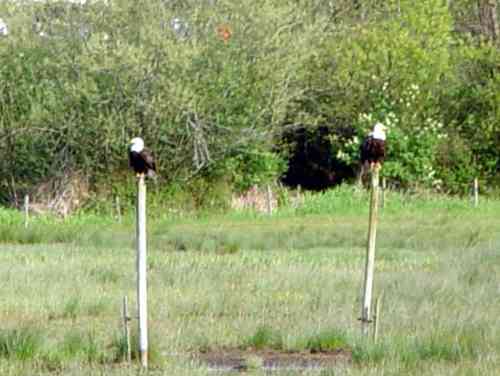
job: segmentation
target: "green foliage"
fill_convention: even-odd
[[[9,330],[0,330],[0,358],[9,358],[21,360],[30,360],[36,358],[42,347],[42,337],[40,332],[36,329],[29,327],[24,327],[24,328]]]
[[[436,156],[437,162],[437,176],[441,181],[443,188],[450,192],[469,193],[472,184],[471,177],[478,175],[480,169],[470,145],[465,142],[465,140],[455,135],[451,135],[446,142],[441,143],[438,147]]]
[[[65,318],[75,320],[78,316],[81,310],[81,303],[79,298],[77,297],[71,297],[65,304],[62,311],[61,316],[63,318]]]
[[[29,244],[33,244],[45,242],[50,243],[71,242],[77,239],[80,230],[80,226],[74,225],[61,225],[58,230],[50,233],[46,232],[47,224],[42,223],[38,223],[29,226],[27,229],[22,224],[12,225],[4,225],[0,226],[0,242],[8,243]]]
[[[478,45],[466,44],[467,40],[459,42],[459,47],[454,51],[456,63],[456,77],[452,84],[450,89],[443,97],[441,107],[450,131],[454,133],[455,137],[462,139],[457,141],[460,153],[456,157],[469,164],[474,169],[476,173],[496,183],[500,169],[500,155],[498,146],[500,137],[500,129],[499,125],[500,115],[498,104],[500,88],[500,71],[498,65],[500,57],[500,50],[495,46],[487,43]]]
[[[358,200],[327,208],[327,202],[354,196],[343,186],[344,192],[318,195],[314,213],[299,215],[290,208],[277,211],[273,216],[239,213],[210,216],[154,219],[150,220],[148,258],[151,334],[155,340],[150,348],[160,361],[152,363],[149,372],[155,374],[208,374],[214,372],[191,358],[201,351],[208,351],[219,357],[248,342],[280,345],[276,352],[293,352],[292,356],[324,359],[323,354],[307,354],[306,344],[315,349],[336,348],[344,341],[349,345],[339,355],[332,371],[351,374],[417,374],[448,375],[454,373],[496,375],[500,350],[498,312],[498,277],[500,270],[499,200],[485,198],[476,209],[467,200],[456,197],[428,195],[417,196],[388,191],[385,208],[381,211],[377,254],[376,295],[384,291],[379,342],[376,346],[370,337],[361,337],[358,318],[359,288],[365,250],[368,197],[362,192]],[[133,296],[136,286],[130,273],[134,268],[133,242],[124,241],[124,234],[133,235],[132,221],[115,227],[109,217],[79,216],[66,219],[82,226],[80,232],[93,237],[96,222],[107,237],[101,244],[77,240],[74,244],[0,245],[0,278],[2,297],[0,343],[19,343],[11,333],[29,328],[40,328],[42,342],[26,361],[0,351],[0,374],[5,375],[42,374],[138,374],[138,366],[127,367],[114,363],[117,340],[123,331],[119,324],[120,296]],[[238,243],[240,250],[236,257],[210,252],[196,252],[198,245],[210,237]],[[65,305],[76,296],[80,302],[77,320],[62,317]],[[184,252],[172,252],[175,238],[188,244]],[[46,233],[59,229],[61,222],[53,220],[44,227]],[[98,302],[106,302],[107,309],[89,309]],[[137,348],[137,336],[132,337],[133,350]],[[122,276],[115,282],[111,270]],[[314,374],[325,372],[313,369],[306,372]],[[319,198],[326,208],[321,213]],[[251,352],[238,348],[237,354]],[[301,370],[281,370],[284,374]]]
[[[383,362],[389,355],[389,349],[387,345],[381,344],[369,344],[365,343],[363,344],[359,344],[355,346],[352,351],[352,359],[355,364],[369,366]]]
[[[224,168],[226,171],[226,176],[229,176],[234,186],[237,191],[244,191],[254,186],[262,186],[276,181],[286,170],[286,163],[280,156],[274,153],[263,151],[251,150],[245,153],[240,153],[226,160]]]
[[[395,338],[390,342],[384,342],[376,344],[364,342],[355,345],[352,351],[352,356],[353,362],[360,365],[371,366],[382,363],[393,357],[397,358],[401,365],[407,369],[413,369],[423,362],[443,362],[458,363],[464,361],[476,360],[481,350],[481,344],[484,340],[481,330],[475,331],[470,328],[462,328],[453,333],[443,329],[428,337],[402,338]]]
[[[199,192],[218,181],[229,191],[276,180],[286,168],[286,153],[274,153],[284,131],[300,123],[306,128],[325,126],[331,130],[332,156],[352,171],[358,163],[358,145],[376,120],[389,124],[389,154],[384,174],[403,187],[426,186],[454,192],[464,192],[471,174],[479,174],[487,182],[495,182],[500,167],[498,147],[499,101],[498,47],[451,31],[463,20],[458,5],[436,0],[371,2],[360,6],[347,1],[327,2],[263,2],[257,7],[246,1],[220,2],[177,2],[124,0],[110,7],[98,1],[83,5],[1,2],[0,12],[12,30],[9,36],[0,40],[0,82],[0,146],[7,157],[0,160],[0,202],[10,202],[40,182],[72,170],[87,173],[99,194],[105,184],[126,203],[133,203],[133,184],[125,177],[127,141],[133,136],[143,136],[158,158],[161,184],[169,183],[177,190],[191,184],[197,207],[218,202],[219,196],[204,200]],[[224,24],[231,30],[230,38],[224,42],[217,31]],[[180,21],[180,30],[173,27],[174,18]],[[450,139],[458,146],[450,149]]]
[[[424,98],[418,85],[414,84],[400,93],[399,99],[391,99],[387,93],[389,84],[385,82],[381,92],[371,94],[375,97],[373,111],[369,114],[360,114],[360,129],[369,129],[370,125],[377,121],[384,123],[388,129],[387,143],[389,152],[387,157],[387,161],[384,165],[383,174],[391,180],[407,186],[411,184],[423,184],[430,188],[439,186],[443,183],[436,174],[436,155],[437,149],[441,142],[447,142],[447,135],[443,131],[443,124],[438,120],[433,107],[428,104]]]
[[[309,339],[306,343],[305,348],[313,352],[323,352],[332,351],[346,350],[350,347],[347,340],[346,335],[343,331],[335,330],[331,330],[329,331],[323,332],[316,335]]]
[[[406,349],[401,352],[401,362],[407,366],[413,366],[421,361],[436,361],[459,362],[465,360],[471,360],[476,359],[480,351],[483,334],[481,331],[474,333],[474,331],[462,329],[454,333],[443,331],[428,338],[417,338],[406,345]]]
[[[150,335],[148,339],[148,363],[153,366],[158,366],[165,363],[164,355],[160,353],[158,346],[161,341],[153,332]],[[122,362],[127,360],[127,342],[125,337],[122,332],[121,334],[114,337],[109,347],[111,348],[113,353],[112,360],[116,362]],[[137,330],[132,329],[130,335],[130,348],[132,361],[138,362],[140,358],[139,349],[137,345],[139,341]]]
[[[244,341],[243,347],[248,348],[252,348],[256,350],[269,349],[274,349],[278,350],[283,348],[282,337],[280,333],[267,326],[260,326],[253,335]]]

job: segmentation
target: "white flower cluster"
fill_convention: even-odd
[[[395,113],[391,111],[385,116],[385,120],[382,121],[374,120],[374,117],[372,113],[366,114],[368,113],[361,113],[359,116],[359,122],[371,130],[372,129],[374,124],[378,122],[382,124],[388,128],[388,129],[396,127],[399,124],[400,120]]]
[[[420,87],[416,84],[412,84],[409,88],[404,91],[403,92],[401,98],[399,99],[399,103],[404,105],[408,108],[409,108],[415,104],[417,98],[420,94]]]
[[[428,183],[435,189],[440,189],[442,184],[443,183],[441,179],[437,178],[435,176],[437,172],[434,169],[431,165],[426,165],[422,167],[424,172],[423,176],[424,180]]]
[[[3,21],[0,17],[0,36],[7,36],[9,33],[8,27],[5,21]]]
[[[432,166],[430,165],[425,165],[423,168],[425,172],[426,176],[429,180],[433,180],[432,179],[436,173],[436,172]]]
[[[373,118],[372,114],[361,113],[359,116],[359,120],[363,122],[371,123],[373,122]]]
[[[342,144],[341,149],[338,150],[336,154],[336,158],[348,164],[352,163],[355,157],[358,153],[360,143],[360,139],[356,136],[349,139]]]
[[[350,156],[346,153],[341,150],[338,150],[336,156],[337,159],[341,160],[346,162],[350,160]]]
[[[360,144],[359,143],[359,138],[357,136],[353,136],[353,138],[348,140],[345,144],[347,146],[351,146]]]
[[[383,123],[387,128],[396,127],[400,121],[400,120],[395,113],[391,111],[386,116],[386,118],[384,122]]]
[[[435,119],[429,117],[424,120],[423,124],[418,130],[418,134],[421,135],[425,133],[426,134],[433,135],[437,137],[437,139],[443,139],[447,138],[447,134],[443,132],[442,133],[443,123]]]

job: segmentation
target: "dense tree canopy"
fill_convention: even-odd
[[[28,1],[1,1],[0,17],[10,32],[0,35],[0,147],[1,201],[9,202],[16,193],[63,172],[76,170],[85,172],[94,182],[112,178],[127,168],[126,151],[128,139],[139,134],[156,153],[163,181],[173,183],[201,178],[222,181],[237,189],[283,177],[298,145],[302,150],[320,136],[321,163],[303,155],[310,171],[356,170],[359,142],[377,120],[389,126],[390,153],[383,174],[400,187],[425,186],[452,192],[463,192],[475,174],[492,184],[499,184],[500,154],[500,63],[497,1],[388,0],[381,1],[267,0],[214,0],[194,1],[158,0],[88,1],[81,5],[66,1],[32,2]]]

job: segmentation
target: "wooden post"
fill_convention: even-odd
[[[383,294],[383,292],[376,300],[375,307],[374,326],[373,339],[374,343],[377,343],[379,330],[380,318],[381,302]]]
[[[302,189],[300,183],[297,187],[296,205],[294,206],[298,207],[301,206],[302,200]]]
[[[139,322],[139,347],[140,363],[143,368],[147,368],[148,364],[148,338],[147,315],[147,259],[146,248],[147,244],[146,239],[146,187],[144,174],[141,174],[138,179],[137,200],[136,214],[137,216],[136,222],[137,252],[137,298]]]
[[[121,209],[120,200],[119,196],[116,196],[115,198],[115,202],[117,217],[118,223],[122,224],[122,220]]]
[[[474,180],[473,185],[474,203],[474,207],[476,207],[477,208],[479,204],[479,185],[477,176]]]
[[[367,248],[364,285],[361,318],[363,334],[367,335],[369,325],[371,322],[371,306],[373,286],[375,259],[376,237],[376,233],[378,209],[379,187],[379,175],[380,165],[376,163],[371,172],[371,194],[370,205],[369,222]]]
[[[272,203],[272,192],[271,187],[268,183],[267,188],[267,193],[266,197],[267,205],[267,211],[269,215],[271,215],[273,210]]]
[[[29,196],[27,193],[24,198],[24,204],[25,222],[25,228],[28,228],[29,222]]]
[[[129,322],[131,319],[129,315],[128,308],[128,300],[127,296],[124,296],[123,301],[123,308],[122,313],[123,317],[124,333],[124,337],[126,349],[126,361],[131,364],[131,352],[130,335],[130,331]]]

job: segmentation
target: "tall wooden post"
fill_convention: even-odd
[[[144,174],[141,174],[138,178],[137,200],[136,213],[137,217],[136,222],[137,256],[137,295],[139,331],[139,350],[141,366],[147,369],[148,363],[148,337],[147,314],[147,276],[146,278],[147,268],[146,215],[146,187]]]
[[[266,195],[267,211],[269,215],[272,215],[273,208],[272,205],[272,193],[271,186],[268,184],[266,188]]]
[[[28,228],[29,222],[29,195],[26,194],[24,200],[24,204],[25,220],[25,224],[24,222],[25,228]]]
[[[376,234],[378,210],[379,188],[379,175],[380,165],[376,163],[371,172],[371,194],[370,205],[369,222],[367,248],[364,285],[361,318],[363,334],[367,335],[369,331],[368,329],[371,322],[371,307],[373,286],[375,259],[376,238]]]
[[[479,186],[478,179],[477,177],[474,179],[473,186],[474,204],[474,207],[478,207],[479,203]]]

